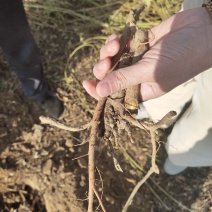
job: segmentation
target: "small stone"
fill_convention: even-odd
[[[37,151],[35,151],[34,154],[33,158],[36,159],[40,158],[39,157],[39,155]]]
[[[50,153],[49,152],[43,149],[42,148],[40,155],[42,156],[46,156]]]
[[[69,148],[69,151],[73,153],[75,152],[74,148]]]
[[[73,147],[73,142],[70,140],[66,140],[65,145],[66,146],[70,148]]]
[[[85,176],[82,175],[81,177],[80,186],[83,187],[86,185],[85,180],[86,180]]]
[[[42,168],[42,172],[46,175],[51,175],[51,167],[52,169],[53,161],[50,159],[48,159],[45,163]]]
[[[31,211],[28,207],[24,205],[20,205],[18,209],[18,212],[31,212]]]
[[[41,142],[43,133],[43,128],[44,130],[43,126],[39,125],[36,125],[36,123],[33,127],[34,131],[33,136],[36,140],[37,142]]]
[[[63,171],[61,174],[60,172],[60,177],[61,179],[65,179],[66,175]]]

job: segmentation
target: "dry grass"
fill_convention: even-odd
[[[140,3],[147,5],[144,15],[138,25],[144,28],[151,28],[178,11],[180,4],[178,0],[142,0],[144,1],[134,0],[117,1],[109,0],[97,0],[77,1],[60,0],[62,1],[52,0],[45,1],[37,0],[25,0],[25,8],[28,12],[27,13],[36,38],[47,62],[47,68],[55,70],[55,65],[59,70],[59,76],[55,76],[55,78],[62,80],[61,70],[69,69],[75,67],[80,60],[79,58],[82,54],[91,55],[98,55],[99,50],[107,36],[113,33],[118,33],[123,29],[127,15],[130,9],[135,7]],[[60,55],[59,61],[52,61],[49,57],[57,51]],[[64,46],[57,46],[57,37],[64,39]],[[42,36],[42,32],[47,30],[52,32],[48,38]],[[92,58],[92,62],[95,63],[98,58],[94,57],[97,59]],[[48,45],[48,52],[44,52],[47,50],[46,45]],[[74,58],[73,56],[77,54]]]

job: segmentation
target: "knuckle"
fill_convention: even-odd
[[[101,47],[100,52],[100,60],[104,59],[105,58],[106,46],[105,45]]]
[[[118,90],[121,90],[127,87],[127,79],[123,73],[119,70],[118,70],[114,72],[115,76],[115,85]]]
[[[105,44],[106,45],[109,41],[110,43],[111,37],[112,36],[110,36],[106,39]]]
[[[98,67],[98,63],[94,65],[93,70],[93,71],[94,76],[97,72]]]
[[[109,43],[110,41],[116,38],[116,34],[113,34],[111,35],[106,39],[105,44]]]

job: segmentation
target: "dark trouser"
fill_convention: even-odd
[[[12,68],[16,73],[20,82],[25,95],[34,99],[41,100],[47,92],[47,86],[44,80],[41,62],[41,60],[37,46],[33,37],[30,31],[23,5],[22,0],[0,0],[0,46],[5,54],[8,61]]]

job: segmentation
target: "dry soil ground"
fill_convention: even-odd
[[[87,157],[77,158],[87,153],[87,145],[75,146],[88,137],[88,132],[72,133],[49,126],[40,125],[39,117],[42,113],[33,102],[24,98],[15,75],[11,71],[1,53],[0,62],[0,189],[0,211],[36,211],[60,212],[69,211],[73,212],[86,211],[88,186],[87,175]],[[41,16],[36,16],[36,19],[31,18],[29,9],[28,14],[31,21],[33,31],[42,55],[45,73],[53,88],[57,88],[59,95],[66,105],[67,113],[62,122],[70,126],[77,126],[89,121],[96,102],[86,94],[81,85],[81,80],[92,76],[92,67],[98,55],[88,56],[86,48],[71,60],[73,69],[69,67],[68,75],[64,75],[65,65],[67,61],[67,45],[79,41],[73,38],[75,32],[62,33],[53,27],[40,26],[41,21],[35,22],[43,17],[40,11]],[[130,207],[128,212],[141,212],[192,211],[207,212],[212,211],[212,168],[203,168],[189,169],[177,176],[167,176],[162,169],[162,165],[166,156],[164,148],[167,132],[162,131],[161,147],[158,153],[157,162],[161,171],[160,175],[153,175],[149,181],[140,189]],[[144,132],[135,129],[133,136],[137,142],[133,145],[127,140],[125,134],[119,141],[123,148],[117,151],[118,158],[123,170],[123,174],[115,170],[108,146],[101,139],[96,150],[96,160],[98,169],[96,182],[100,189],[103,184],[103,200],[107,209],[111,212],[120,211],[137,182],[143,175],[141,170],[148,170],[150,163],[151,147],[148,135]],[[52,13],[47,17],[52,17],[53,21],[47,23],[53,26],[56,14]],[[63,27],[72,27],[68,25]]]

